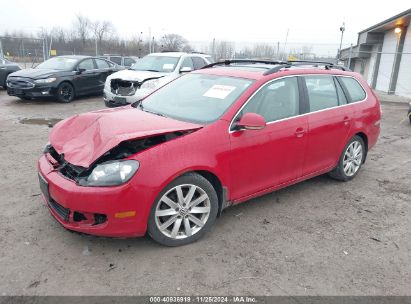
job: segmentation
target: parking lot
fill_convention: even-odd
[[[0,90],[1,179],[0,186],[0,265],[0,294],[5,295],[142,295],[162,294],[175,295],[228,295],[411,295],[411,204],[411,127],[406,116],[407,104],[383,104],[382,132],[377,146],[369,153],[367,161],[359,175],[351,182],[343,183],[321,176],[225,210],[213,229],[199,242],[184,247],[170,248],[159,246],[147,237],[135,239],[113,239],[82,235],[67,231],[54,220],[41,200],[35,164],[46,142],[50,129],[48,125],[74,114],[104,107],[101,96],[90,97],[67,104],[61,104],[50,101],[24,101],[8,96],[4,90]]]

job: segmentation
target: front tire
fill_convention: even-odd
[[[358,173],[364,161],[366,153],[365,145],[363,140],[360,136],[356,135],[350,140],[344,148],[339,160],[338,165],[328,174],[333,178],[342,181],[348,181],[354,178]]]
[[[148,232],[152,239],[161,244],[167,246],[179,246],[191,243],[201,238],[212,226],[216,220],[218,209],[218,198],[215,190],[211,183],[202,176],[194,173],[189,173],[178,178],[165,187],[160,193],[152,207],[148,223]]]
[[[57,100],[60,102],[65,103],[69,103],[73,100],[75,96],[75,92],[74,88],[71,84],[67,82],[64,82],[60,84],[57,89]]]

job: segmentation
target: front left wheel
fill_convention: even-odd
[[[63,103],[67,103],[71,102],[74,98],[75,96],[75,92],[74,88],[71,84],[67,82],[64,82],[60,84],[57,89],[57,97],[58,101]]]
[[[178,178],[172,182],[161,192],[151,210],[148,225],[148,233],[155,241],[163,245],[170,246],[179,246],[194,242],[203,236],[212,226],[216,219],[218,211],[218,198],[215,190],[211,183],[202,176],[194,173],[189,173]]]

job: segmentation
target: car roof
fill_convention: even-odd
[[[61,58],[76,59],[78,60],[88,58],[93,58],[95,57],[84,55],[65,55],[61,56],[56,56]]]
[[[166,51],[158,53],[153,53],[146,55],[149,56],[158,56],[175,57],[180,57],[186,55],[202,57],[207,57],[207,56],[211,57],[210,55],[201,53],[196,53],[178,52],[171,52]]]
[[[267,78],[275,78],[279,76],[306,74],[325,74],[350,75],[354,74],[346,68],[329,63],[317,62],[307,62],[303,61],[297,62],[265,63],[262,61],[257,60],[254,62],[247,60],[241,61],[243,60],[228,60],[216,63],[210,67],[205,67],[192,73],[200,73],[223,76],[246,78],[256,80]],[[229,63],[233,61],[233,65]]]

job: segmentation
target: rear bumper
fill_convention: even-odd
[[[47,195],[42,187],[42,196],[44,201],[48,207],[50,212],[57,221],[67,229],[88,234],[112,237],[128,237],[143,236],[146,232],[148,216],[153,200],[148,191],[137,190],[129,183],[120,186],[112,187],[85,187],[79,186],[74,182],[62,176],[59,172],[55,171],[44,154],[38,161],[38,171],[41,177],[48,185],[48,191]],[[135,215],[123,218],[116,216],[117,213],[135,211]]]

